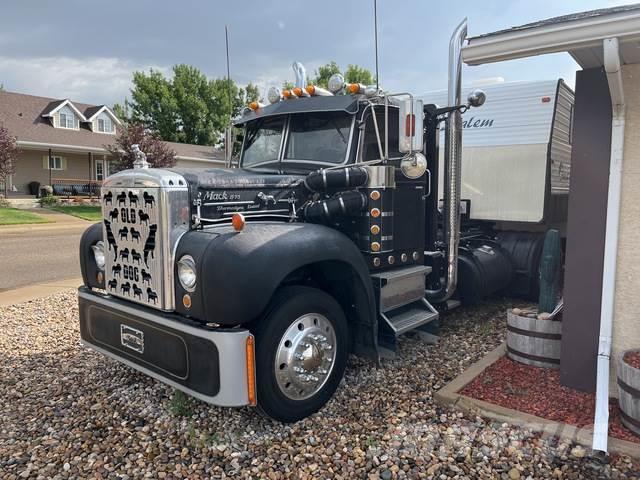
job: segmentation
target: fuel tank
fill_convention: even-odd
[[[479,238],[461,242],[461,246],[459,250],[458,273],[458,294],[463,304],[472,305],[486,297],[506,289],[512,281],[514,274],[513,262],[509,253],[496,242],[490,239]]]

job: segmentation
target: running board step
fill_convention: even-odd
[[[439,313],[426,299],[422,299],[396,309],[380,313],[380,315],[393,332],[396,337],[415,329],[423,325],[439,318]]]

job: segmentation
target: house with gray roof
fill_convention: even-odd
[[[16,139],[20,154],[15,166],[15,173],[10,177],[2,190],[13,196],[33,194],[28,185],[34,181],[42,185],[52,185],[57,193],[81,195],[95,192],[104,178],[113,172],[112,163],[107,146],[113,144],[123,124],[107,105],[92,105],[65,99],[55,99],[4,91],[0,91],[0,121]],[[224,165],[224,153],[209,146],[165,142],[176,154],[177,165],[185,167],[207,167]]]

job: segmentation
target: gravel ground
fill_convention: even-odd
[[[639,467],[628,458],[618,456],[603,462],[589,456],[582,447],[539,436],[526,430],[471,417],[435,405],[432,394],[503,340],[505,302],[493,302],[474,309],[459,310],[446,317],[439,346],[427,345],[416,337],[402,338],[399,357],[379,369],[361,359],[351,358],[345,381],[332,401],[320,413],[291,426],[266,420],[250,409],[219,409],[175,394],[172,389],[79,346],[75,292],[68,292],[0,310],[0,478],[306,478],[378,479],[407,478],[637,478]]]

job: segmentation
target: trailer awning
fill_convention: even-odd
[[[568,52],[583,69],[603,66],[603,40],[616,37],[620,40],[620,58],[624,64],[640,63],[640,4],[636,4],[591,11],[556,17],[470,38],[464,47],[462,53],[464,62],[470,65],[478,65],[522,58],[551,53]]]

